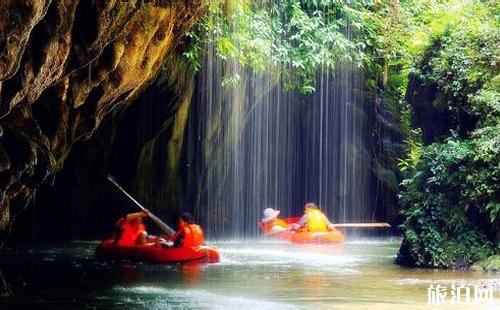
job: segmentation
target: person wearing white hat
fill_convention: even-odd
[[[288,230],[288,226],[284,220],[278,218],[279,213],[280,215],[280,210],[275,210],[271,208],[266,208],[263,212],[263,217],[261,220],[261,227],[266,235],[270,235],[280,233]]]

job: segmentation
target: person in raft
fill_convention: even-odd
[[[189,213],[185,212],[178,220],[178,230],[175,234],[171,239],[172,244],[167,245],[170,247],[194,247],[202,245],[204,242],[204,234],[200,226],[194,223],[193,216]],[[162,246],[166,246],[163,243]]]
[[[125,217],[120,218],[117,222],[115,226],[114,242],[118,244],[123,246],[128,245],[143,245],[150,242],[154,242],[156,244],[167,242],[162,238],[152,235],[148,235],[146,228],[143,222],[143,218],[148,216],[149,214],[146,210],[141,212],[127,214]]]
[[[310,232],[318,232],[335,231],[336,229],[324,213],[319,210],[317,205],[313,203],[307,203],[304,207],[304,215],[300,218],[299,222],[292,225],[292,229],[295,230],[305,229]]]
[[[286,222],[282,219],[278,219],[278,215],[280,214],[280,210],[275,210],[271,208],[266,208],[263,212],[263,217],[261,220],[261,226],[265,234],[269,235],[276,234],[283,232],[288,230],[288,226]]]

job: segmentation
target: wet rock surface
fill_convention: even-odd
[[[6,0],[0,4],[1,12],[8,12],[0,17],[0,239],[2,243],[15,217],[25,206],[41,183],[49,176],[60,170],[71,149],[76,142],[88,139],[111,112],[132,102],[155,78],[186,32],[194,23],[202,11],[202,1],[144,1],[140,2],[96,1],[52,1]]]

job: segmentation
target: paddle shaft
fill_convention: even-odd
[[[117,181],[110,175],[109,176],[108,174],[107,179],[112,183],[123,193],[131,200],[142,210],[147,212],[149,217],[164,231],[170,236],[172,236],[175,234],[175,230],[174,230],[155,215],[145,208],[129,194],[125,191]]]
[[[359,228],[368,227],[378,227],[385,228],[383,227],[390,228],[391,226],[391,225],[387,223],[382,222],[380,223],[345,223],[333,224],[334,227],[361,227]]]

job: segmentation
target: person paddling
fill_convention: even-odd
[[[143,218],[149,216],[149,212],[145,211],[140,212],[127,214],[125,217],[120,218],[117,222],[115,226],[116,229],[114,237],[114,242],[120,245],[143,245],[149,242],[159,243],[165,240],[156,236],[148,235],[146,228],[143,222]]]
[[[277,234],[288,230],[288,225],[284,220],[277,218],[281,211],[270,208],[266,208],[263,212],[263,217],[260,224],[262,229],[266,235],[270,235]]]
[[[305,229],[310,232],[318,232],[335,231],[336,229],[333,224],[332,224],[324,213],[319,210],[317,205],[313,203],[307,203],[304,207],[304,215],[300,218],[299,222],[292,225],[293,230]]]

